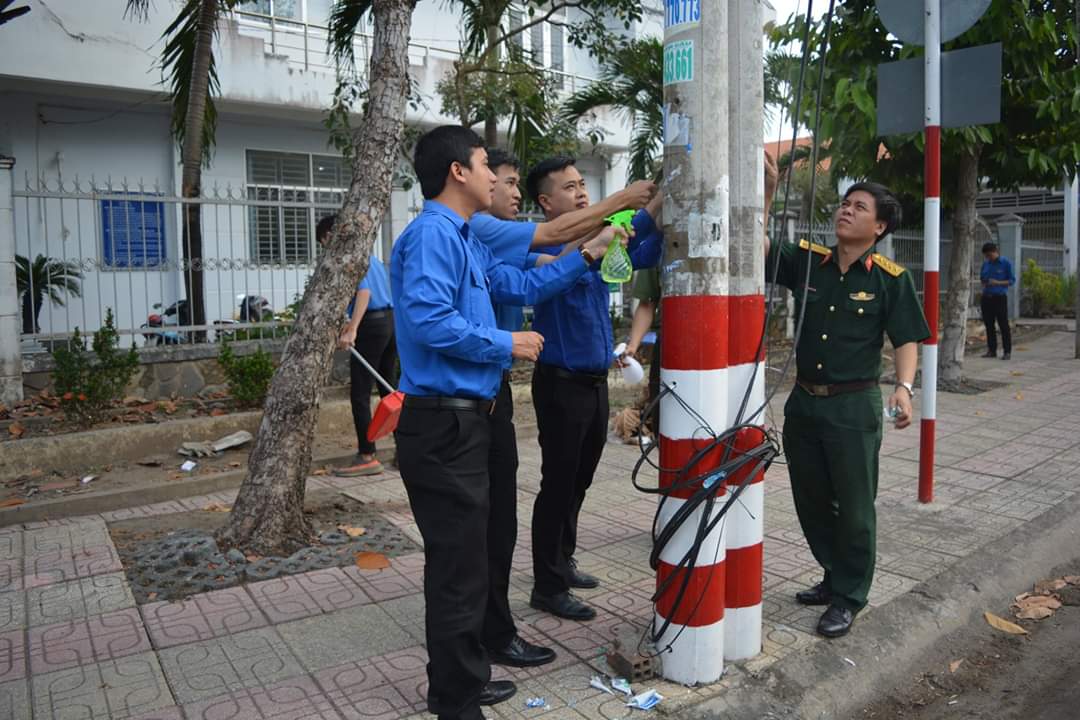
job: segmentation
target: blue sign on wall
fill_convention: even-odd
[[[117,268],[148,268],[161,266],[166,259],[165,216],[165,203],[156,201],[111,199],[101,201],[103,259],[105,266]]]

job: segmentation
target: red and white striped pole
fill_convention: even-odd
[[[922,385],[923,399],[920,431],[919,484],[918,494],[920,503],[930,503],[933,498],[938,357],[940,219],[941,215],[940,186],[941,167],[940,152],[941,112],[941,0],[925,0],[925,158],[924,177],[925,189],[924,212],[924,311],[930,330],[930,337],[924,343],[922,358]]]

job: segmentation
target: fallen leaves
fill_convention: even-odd
[[[10,498],[0,502],[0,508],[13,507],[21,505],[25,503],[25,500],[18,498]]]
[[[956,660],[952,661],[949,665],[949,673],[955,673],[963,663],[964,659],[963,658]]]
[[[1023,394],[1019,392],[1015,394],[1015,399],[1019,400],[1023,400]]]
[[[366,529],[361,527],[343,526],[339,526],[339,530],[352,538],[360,537],[366,533]]]
[[[8,426],[8,431],[11,436],[16,439],[20,438],[25,434],[25,429],[19,422],[15,422]]]
[[[1010,374],[1012,376],[1023,376],[1025,373],[1022,371],[1011,371]]]
[[[230,512],[232,506],[221,503],[211,503],[200,509],[206,512]]]
[[[390,567],[390,563],[387,557],[381,553],[369,552],[358,552],[355,556],[355,564],[359,569],[370,570],[381,570]]]
[[[227,411],[219,407],[215,407],[209,412],[210,416],[214,417],[218,417],[222,416],[227,415]]]
[[[324,476],[329,474],[329,471],[325,468],[320,468],[315,470],[311,474],[314,476]]]
[[[1027,593],[1017,597],[1014,606],[1014,613],[1018,619],[1040,620],[1052,616],[1055,611],[1063,605],[1059,599],[1051,595],[1034,595]]]
[[[984,617],[988,623],[994,628],[998,630],[1009,634],[1024,635],[1028,634],[1028,631],[1022,627],[988,611],[984,611]]]
[[[1036,583],[1034,587],[1034,594],[1041,595],[1047,595],[1058,591],[1067,586],[1069,582],[1063,578],[1043,580]]]

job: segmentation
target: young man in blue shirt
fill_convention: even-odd
[[[1001,256],[997,245],[991,241],[983,245],[982,252],[984,259],[980,274],[983,289],[981,303],[981,314],[986,328],[988,349],[984,357],[996,358],[997,342],[995,323],[1001,328],[1003,351],[1002,360],[1009,360],[1011,356],[1011,333],[1008,314],[1008,290],[1016,281],[1012,265],[1008,259]]]
[[[392,384],[396,382],[395,373],[397,358],[394,336],[392,305],[387,270],[381,260],[371,255],[368,271],[358,285],[354,296],[346,310],[347,320],[338,339],[337,348],[344,350],[354,347],[382,377]],[[358,446],[357,455],[349,465],[336,469],[335,474],[344,477],[376,475],[382,472],[382,466],[375,456],[375,445],[366,439],[371,420],[371,391],[374,380],[370,372],[350,354],[350,402]],[[337,216],[332,215],[321,219],[316,228],[316,240],[322,244],[334,225]],[[377,386],[380,397],[385,397],[389,392],[382,385]]]
[[[599,580],[578,570],[573,557],[576,547],[578,516],[606,442],[609,412],[607,374],[612,362],[613,341],[608,284],[601,278],[597,258],[590,258],[590,269],[570,289],[534,307],[534,328],[546,338],[533,376],[532,395],[538,423],[538,438],[542,454],[541,487],[534,504],[532,527],[534,578],[535,583],[530,602],[531,606],[567,619],[588,620],[595,617],[595,610],[576,598],[569,589],[598,587]],[[590,206],[585,184],[571,157],[556,157],[541,162],[528,173],[527,190],[549,220]],[[662,204],[662,193],[658,193],[633,219],[635,234],[628,247],[634,268],[655,267],[662,251],[662,236],[654,220]]]
[[[552,650],[530,644],[518,635],[509,602],[509,584],[517,535],[517,482],[518,455],[508,363],[504,367],[494,410],[490,417],[491,441],[489,454],[490,506],[488,531],[489,595],[484,626],[484,644],[495,663],[520,667],[537,666],[553,661],[556,655]],[[565,244],[563,252],[576,252],[578,243],[566,243],[582,234],[592,235],[602,229],[604,217],[627,207],[640,208],[656,193],[652,182],[635,183],[593,206],[562,215],[551,223],[516,222],[521,202],[519,162],[514,156],[499,149],[488,148],[488,166],[497,177],[490,210],[473,215],[469,222],[472,230],[497,258],[513,266],[525,269],[556,260],[556,255],[529,252],[531,248]],[[520,330],[523,324],[523,310],[521,305],[495,304],[496,323],[500,329],[512,332]]]
[[[424,541],[425,563],[424,580],[426,645],[428,653],[428,709],[442,720],[482,720],[480,706],[505,701],[517,691],[512,681],[490,681],[489,657],[482,643],[488,592],[487,532],[490,505],[488,463],[491,429],[489,418],[505,364],[512,358],[536,359],[544,344],[537,332],[509,332],[496,328],[493,301],[520,305],[533,304],[572,285],[588,269],[588,259],[603,253],[613,234],[606,231],[574,253],[528,273],[497,260],[472,232],[467,219],[491,206],[494,181],[480,137],[461,126],[444,126],[426,133],[417,143],[413,162],[425,200],[423,212],[407,227],[394,245],[391,263],[391,286],[402,375],[399,388],[407,394],[396,434],[400,470],[416,521]]]

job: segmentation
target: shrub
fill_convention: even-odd
[[[1059,275],[1042,270],[1034,260],[1029,259],[1023,271],[1021,280],[1024,291],[1031,299],[1032,313],[1035,317],[1043,317],[1054,313],[1067,311],[1073,304],[1076,288],[1076,277],[1063,278]]]
[[[224,343],[219,354],[218,361],[223,368],[230,393],[241,405],[249,407],[260,406],[264,401],[275,369],[271,355],[260,348],[250,355],[239,357],[234,354],[229,343]]]
[[[107,309],[104,325],[93,334],[92,354],[86,350],[84,339],[76,326],[70,347],[56,349],[53,353],[54,362],[53,381],[55,392],[61,399],[61,405],[65,412],[85,425],[94,422],[111,403],[120,398],[140,363],[134,345],[126,352],[118,351],[119,337],[115,327],[112,309]]]

